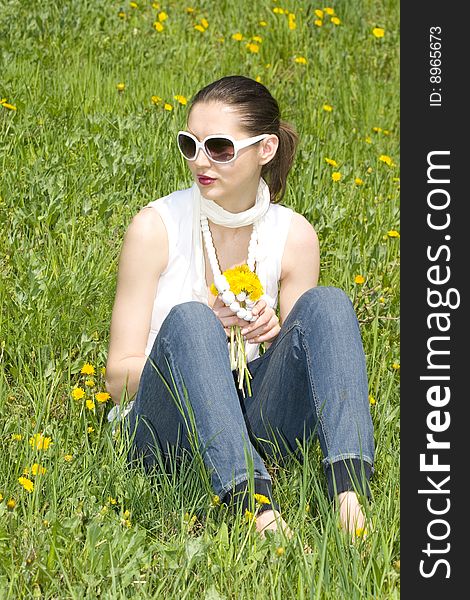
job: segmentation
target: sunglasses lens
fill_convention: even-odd
[[[212,138],[206,141],[205,147],[207,152],[211,158],[219,162],[227,162],[231,160],[234,156],[235,150],[233,143],[229,140],[225,138]]]
[[[179,134],[177,139],[178,145],[183,155],[188,159],[194,158],[196,150],[196,145],[193,139],[188,136],[183,134]]]

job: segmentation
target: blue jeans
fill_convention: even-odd
[[[374,445],[365,359],[358,323],[351,301],[342,290],[332,287],[315,287],[304,292],[294,304],[275,340],[265,353],[249,363],[252,396],[243,397],[237,386],[237,372],[231,370],[227,339],[222,323],[209,306],[197,301],[184,302],[173,307],[162,324],[143,370],[134,404],[126,419],[134,436],[128,456],[130,463],[137,456],[143,457],[146,468],[154,465],[157,451],[167,459],[173,450],[194,450],[195,439],[209,473],[215,493],[226,502],[247,485],[249,460],[257,492],[269,496],[273,507],[278,508],[271,495],[271,478],[263,461],[269,457],[285,457],[298,451],[303,441],[318,436],[324,458],[323,463],[327,479],[329,496],[355,488],[370,496],[368,481],[373,471]]]

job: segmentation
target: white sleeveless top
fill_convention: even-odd
[[[207,292],[206,297],[195,297],[193,291],[196,274],[192,249],[192,205],[191,188],[173,192],[146,205],[158,211],[166,228],[168,237],[168,263],[166,269],[160,275],[153,307],[150,330],[144,355],[149,355],[161,325],[173,306],[192,300],[202,301],[209,306],[207,285],[203,285]],[[294,212],[291,208],[278,204],[271,203],[263,218],[268,235],[264,245],[265,251],[263,256],[258,255],[256,271],[266,293],[275,299],[274,310],[277,306],[282,257],[292,216]],[[245,344],[247,362],[259,357],[259,344]]]

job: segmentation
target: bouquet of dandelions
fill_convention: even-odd
[[[256,273],[250,270],[247,264],[228,269],[221,274],[226,278],[229,285],[229,289],[221,293],[220,296],[225,305],[229,306],[238,317],[244,319],[248,322],[256,320],[257,317],[252,318],[251,311],[254,305],[263,295],[264,291],[261,283]],[[249,396],[252,396],[251,391],[250,380],[252,377],[247,367],[245,344],[241,331],[241,327],[233,324],[230,328],[230,353],[231,369],[238,369],[238,386],[242,391],[243,397],[245,397],[243,385],[243,380],[245,379]],[[213,282],[210,289],[214,296],[220,295],[217,288]]]

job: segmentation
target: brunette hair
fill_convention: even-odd
[[[276,100],[264,85],[248,77],[237,75],[224,77],[202,88],[191,100],[187,117],[195,104],[202,102],[217,102],[234,107],[239,114],[242,128],[246,130],[249,137],[265,133],[274,134],[279,138],[279,144],[275,155],[272,160],[262,166],[261,175],[266,181],[270,190],[271,202],[275,203],[280,202],[285,193],[287,177],[292,166],[299,138],[293,125],[281,120],[279,106]]]

